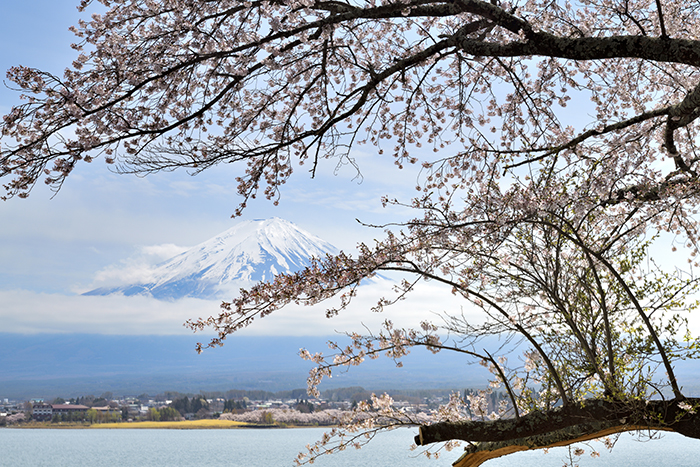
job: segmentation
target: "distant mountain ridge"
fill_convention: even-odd
[[[277,274],[295,272],[309,265],[311,257],[323,257],[329,254],[336,254],[339,250],[329,243],[301,229],[289,221],[275,217],[270,219],[244,221],[216,236],[154,267],[149,281],[113,287],[101,287],[85,293],[84,295],[106,295],[119,293],[127,296],[138,295],[150,295],[157,299],[170,300],[187,297],[210,299],[218,298],[259,281],[269,281]]]
[[[120,395],[155,394],[165,391],[191,392],[238,389],[276,391],[305,387],[309,370],[316,365],[297,356],[301,346],[313,352],[327,350],[327,340],[339,341],[338,336],[231,336],[221,348],[209,349],[199,355],[195,351],[195,342],[205,340],[207,336],[177,335],[26,334],[0,333],[0,398],[73,397],[110,391]],[[355,386],[376,389],[421,389],[482,387],[490,373],[480,365],[466,366],[462,355],[455,353],[436,356],[425,349],[416,349],[403,359],[405,366],[398,370],[393,360],[386,358],[368,362],[347,372],[339,371],[322,383],[321,389]]]

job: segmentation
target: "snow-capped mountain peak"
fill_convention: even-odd
[[[339,252],[333,245],[301,229],[289,221],[278,218],[243,221],[218,235],[156,266],[148,283],[132,284],[109,288],[102,287],[86,293],[86,295],[105,295],[115,293],[127,295],[150,295],[159,299],[175,299],[185,297],[212,298],[230,297],[230,294],[257,281],[270,281],[276,274],[294,272],[310,265],[310,257],[321,257]]]

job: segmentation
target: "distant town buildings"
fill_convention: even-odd
[[[32,406],[32,417],[38,421],[47,421],[52,419],[54,415],[67,416],[78,416],[82,418],[90,407],[84,405],[70,404],[57,404],[35,403]]]
[[[348,387],[324,391],[321,398],[307,398],[304,390],[282,391],[273,394],[262,391],[231,390],[226,393],[208,395],[203,393],[192,395],[168,393],[151,396],[144,394],[137,396],[121,396],[116,398],[109,392],[99,397],[89,396],[73,398],[66,402],[59,396],[50,404],[41,399],[31,399],[27,401],[0,399],[0,427],[31,421],[59,423],[107,423],[119,421],[167,421],[227,417],[231,419],[246,415],[245,421],[253,423],[266,412],[273,414],[278,422],[299,425],[312,418],[297,418],[289,422],[284,422],[283,417],[317,414],[326,411],[347,411],[371,397],[371,393],[360,387]],[[394,407],[404,412],[414,414],[429,413],[436,410],[450,398],[453,392],[448,389],[418,390],[408,394],[393,393]],[[507,398],[505,393],[494,391],[486,400],[488,412],[496,411]],[[468,400],[474,390],[464,389],[464,399]]]

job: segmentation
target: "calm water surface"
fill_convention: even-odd
[[[0,467],[259,467],[280,467],[291,466],[296,453],[319,438],[324,429],[307,429],[262,430],[258,429],[201,430],[106,430],[0,429]],[[664,434],[660,441],[640,442],[630,435],[622,435],[612,452],[606,452],[600,443],[592,443],[602,453],[600,458],[583,457],[578,464],[582,467],[642,467],[651,466],[695,467],[700,465],[700,440],[692,440],[673,434]],[[396,430],[377,437],[367,446],[359,451],[353,449],[319,459],[313,466],[322,467],[447,467],[459,457],[459,451],[445,452],[439,460],[429,460],[407,449],[413,434],[410,430]],[[545,454],[541,451],[525,452],[490,461],[483,467],[561,467],[567,452],[565,448],[556,448]]]

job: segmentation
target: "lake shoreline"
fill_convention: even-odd
[[[7,426],[2,428],[33,429],[74,429],[78,430],[87,429],[103,429],[110,430],[133,429],[191,430],[225,429],[286,429],[309,428],[325,428],[327,427],[292,425],[268,424],[256,424],[227,420],[205,419],[203,420],[165,421],[159,422],[149,421],[102,423],[87,424],[78,422],[74,423],[66,422],[55,423],[45,422],[33,422]]]

